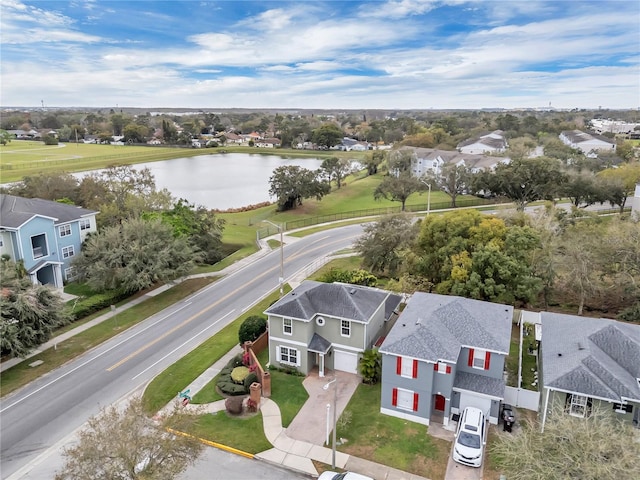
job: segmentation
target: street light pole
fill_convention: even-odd
[[[280,275],[279,279],[280,291],[280,297],[284,296],[283,295],[284,277],[284,252],[283,247],[284,249],[283,236],[283,226],[272,222],[268,220],[264,220],[262,221],[268,223],[277,228],[280,234]]]
[[[329,386],[335,383],[333,390],[334,390],[333,401],[333,421],[332,444],[332,469],[336,469],[336,438],[337,416],[336,412],[337,398],[337,377],[333,377],[335,378],[323,386],[323,390],[328,390]]]
[[[427,217],[430,213],[430,207],[431,189],[431,183],[425,181],[421,179],[419,180],[424,184],[428,186],[428,196],[427,213]]]

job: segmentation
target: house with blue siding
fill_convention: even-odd
[[[371,347],[386,330],[390,322],[394,317],[403,297],[381,289],[341,283],[328,283],[306,280],[263,312],[268,316],[269,340],[269,364],[276,367],[294,369],[306,375],[316,367],[320,377],[324,377],[327,370],[336,370],[357,374],[359,361],[363,352]]]
[[[0,194],[0,255],[6,256],[16,262],[22,262],[33,284],[51,285],[59,289],[63,288],[64,281],[70,280],[74,277],[71,262],[80,251],[81,244],[89,233],[97,231],[96,216],[98,212],[67,204],[35,198],[26,198],[10,195]]]
[[[451,418],[456,418],[468,406],[480,408],[492,424],[497,424],[500,403],[504,398],[505,383],[504,378],[505,359],[509,352],[513,311],[510,306],[453,296],[416,292],[410,299],[380,347],[382,358],[382,380],[381,409],[382,413],[427,425],[435,421],[447,426]]]

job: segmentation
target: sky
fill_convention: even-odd
[[[51,0],[42,1],[4,0],[0,2],[0,106],[190,108],[381,109],[577,108],[640,108],[640,1],[516,0],[243,1]]]

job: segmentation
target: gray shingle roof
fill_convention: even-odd
[[[306,280],[265,311],[265,313],[304,320],[310,320],[318,314],[341,318],[367,323],[378,308],[384,304],[385,313],[390,310],[389,315],[400,304],[401,297],[380,289],[340,283],[325,283]],[[395,301],[395,306],[390,307]]]
[[[4,194],[0,194],[0,226],[6,228],[18,228],[36,215],[53,218],[55,224],[61,224],[76,220],[98,212],[75,206],[36,198],[26,198]]]
[[[463,346],[482,348],[507,355],[509,351],[513,307],[504,305],[452,296],[416,292],[411,298],[380,348],[381,352],[412,357],[433,362],[440,360],[456,362]]]
[[[332,344],[327,340],[323,337],[316,333],[315,332],[312,338],[308,345],[308,350],[312,352],[316,352],[324,354],[328,352]]]
[[[640,387],[636,379],[640,377],[640,325],[625,323],[609,319],[583,317],[546,312],[542,312],[542,340],[541,345],[544,386],[620,402],[622,397],[640,400]]]
[[[457,371],[454,381],[453,387],[464,390],[472,391],[502,399],[504,397],[505,383],[503,379],[489,377],[482,375],[459,371]]]
[[[615,143],[606,137],[599,135],[593,135],[589,133],[578,130],[570,130],[561,132],[561,134],[575,144],[583,143],[584,142],[594,140],[599,140],[608,143],[612,145]]]

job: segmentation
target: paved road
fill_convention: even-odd
[[[140,389],[159,373],[236,318],[279,285],[280,255],[277,250],[238,271],[216,282],[181,302],[172,306],[2,400],[0,404],[0,423],[2,430],[0,445],[1,479],[22,477],[50,448],[59,449],[58,444],[83,424],[103,406],[111,404]],[[285,246],[284,279],[288,280],[327,254],[348,247],[363,230],[358,224],[311,235]]]

